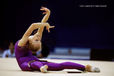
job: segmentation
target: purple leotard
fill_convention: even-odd
[[[71,62],[56,63],[51,62],[47,62],[39,60],[37,57],[33,56],[31,50],[28,49],[27,46],[22,47],[18,46],[18,42],[20,41],[17,41],[15,45],[15,53],[16,59],[20,68],[22,69],[20,70],[26,71],[39,70],[40,68],[41,67],[45,65],[48,65],[48,70],[53,70],[51,71],[55,70],[55,71],[59,70],[68,69],[76,69],[84,71],[85,70],[85,66],[83,65]]]

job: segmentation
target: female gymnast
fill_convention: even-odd
[[[57,63],[45,61],[40,60],[36,57],[32,55],[32,51],[35,51],[33,52],[40,50],[42,46],[41,45],[42,34],[45,27],[47,28],[45,29],[49,32],[50,32],[50,28],[54,28],[54,26],[50,26],[49,23],[46,23],[50,15],[50,10],[48,8],[44,7],[43,7],[39,10],[44,11],[43,14],[45,14],[45,15],[42,20],[41,23],[34,23],[30,25],[30,26],[20,40],[17,41],[15,45],[15,53],[16,59],[18,63],[18,64],[22,71],[31,71],[35,70],[40,71],[44,73],[46,73],[48,71],[56,71],[66,69],[77,69],[83,71],[94,72],[98,72],[100,71],[99,68],[91,66],[92,65],[87,65],[85,66],[77,63],[69,62]],[[33,35],[30,34],[36,29],[38,29],[37,33],[36,33]]]

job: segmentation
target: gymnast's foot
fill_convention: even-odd
[[[92,66],[90,65],[86,65],[86,71],[91,72],[100,72],[100,69],[97,67]]]
[[[41,67],[40,70],[42,73],[47,73],[48,66],[46,65],[45,65]]]

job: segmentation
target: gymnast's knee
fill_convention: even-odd
[[[29,63],[26,62],[22,63],[20,67],[22,71],[32,71],[32,70],[28,64]]]

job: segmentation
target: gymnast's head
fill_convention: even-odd
[[[40,37],[35,35],[31,35],[33,36],[29,36],[28,43],[28,45],[29,49],[33,51],[34,52],[35,52],[41,49],[41,44]]]

